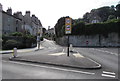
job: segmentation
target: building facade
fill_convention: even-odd
[[[1,34],[2,36],[2,4],[0,4],[0,36]],[[0,41],[1,39],[1,35],[0,37]]]
[[[2,32],[3,34],[7,34],[15,32],[22,32],[21,29],[22,31],[21,27],[22,23],[21,22],[22,20],[12,15],[12,9],[10,8],[6,11],[8,12],[2,11],[2,24],[3,28],[2,26]]]
[[[20,32],[30,34],[36,36],[38,35],[38,32],[41,36],[42,34],[42,28],[43,28],[41,23],[39,19],[34,15],[30,16],[30,11],[26,11],[25,15],[22,15],[22,12],[17,12],[13,14],[12,15],[12,10],[13,9],[9,8],[8,9],[6,12],[2,10],[2,6],[0,3],[1,14],[0,14],[2,18],[1,21],[2,19],[2,33],[5,34],[9,34],[15,32]]]
[[[89,15],[89,23],[98,23],[103,21],[101,19],[98,15],[98,11],[96,10],[92,10],[90,14]]]

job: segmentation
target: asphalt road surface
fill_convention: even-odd
[[[31,63],[21,62],[9,61],[8,58],[12,55],[10,54],[6,54],[2,55],[3,59],[2,60],[2,78],[5,79],[102,79],[109,79],[113,80],[114,79],[118,79],[118,48],[72,48],[77,51],[82,55],[87,56],[85,57],[90,58],[96,61],[102,65],[102,68],[100,69],[88,70],[84,69],[80,69],[65,67],[56,66],[48,65],[37,64]],[[41,53],[47,54],[48,53],[60,52],[64,50],[66,51],[66,47],[62,47],[58,45],[56,45],[53,41],[45,40],[46,41],[42,42],[42,46],[45,48],[42,50],[41,49]],[[21,55],[24,55],[24,53],[21,53]]]

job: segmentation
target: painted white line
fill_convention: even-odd
[[[66,54],[62,52],[60,53],[48,54],[49,55],[58,56]]]
[[[91,59],[86,57],[86,58],[95,63],[99,66],[96,67],[101,67],[102,65],[95,61]]]
[[[109,77],[115,78],[115,76],[104,74],[102,74],[102,76]]]
[[[48,69],[53,69],[62,71],[71,72],[79,73],[91,75],[94,75],[96,73],[87,72],[75,70],[71,70],[59,68],[53,67],[44,66],[32,64],[30,64],[18,62],[8,61],[11,63],[15,63],[18,64],[31,66],[43,68],[48,68],[46,69],[50,68]],[[4,62],[9,62],[7,61],[5,61],[1,60]]]
[[[77,58],[77,57],[80,58],[78,57],[83,58],[85,57],[78,53],[74,53],[76,54],[72,54]]]
[[[115,75],[115,74],[116,73],[112,72],[103,71],[103,73]]]
[[[77,57],[84,58],[83,54],[82,56],[78,51],[75,52],[78,52],[73,54],[77,59]]]
[[[114,53],[107,51],[96,49],[93,48],[92,50],[94,50],[107,53],[112,54],[118,56],[118,54],[116,53]]]

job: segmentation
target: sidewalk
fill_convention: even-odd
[[[58,66],[71,67],[75,68],[88,69],[100,69],[101,67],[102,66],[98,63],[94,61],[89,58],[83,56],[79,53],[78,52],[74,53],[70,53],[70,55],[71,56],[67,57],[67,54],[63,52],[59,52],[61,53],[47,54],[36,54],[25,56],[20,56],[16,58],[12,58],[9,60],[16,61],[28,62],[42,64],[54,65]]]
[[[38,49],[38,44],[37,47],[31,48],[19,49],[17,49],[18,54],[19,53],[26,52],[30,52],[34,51]],[[0,50],[0,54],[6,54],[13,53],[13,50],[2,50],[1,52]],[[45,47],[40,46],[40,49],[43,49]]]

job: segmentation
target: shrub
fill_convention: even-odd
[[[23,33],[19,32],[13,32],[15,33],[11,33],[10,36],[23,36]]]
[[[15,48],[16,47],[17,48],[21,48],[22,43],[18,41],[14,40],[7,40],[3,47],[3,49],[4,49],[8,50],[9,48],[9,50]]]
[[[0,37],[0,51],[2,48],[2,43],[3,41]]]
[[[43,41],[43,37],[41,37],[40,40]]]

